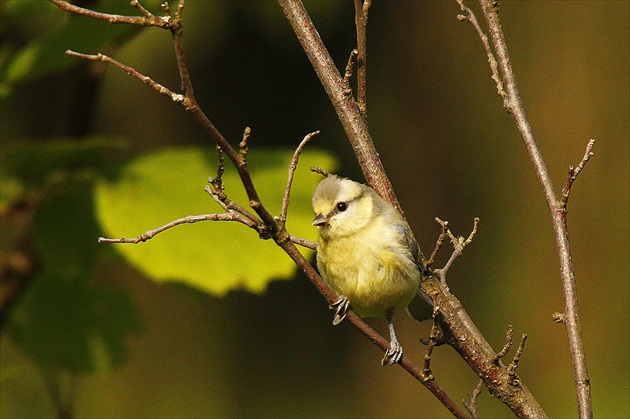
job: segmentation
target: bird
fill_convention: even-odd
[[[382,198],[370,187],[352,180],[328,174],[316,187],[311,201],[316,215],[312,223],[318,230],[319,235],[316,260],[318,270],[323,280],[340,297],[330,308],[336,310],[333,320],[333,326],[342,322],[350,308],[361,317],[378,317],[387,319],[391,344],[380,363],[384,366],[390,366],[400,362],[403,356],[403,349],[396,336],[393,321],[395,312],[406,308],[410,315],[418,320],[431,319],[432,309],[429,298],[420,290],[421,271],[424,261],[419,247],[408,224],[398,210]]]

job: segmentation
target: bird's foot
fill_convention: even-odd
[[[381,363],[384,366],[391,366],[395,364],[400,362],[403,356],[403,351],[402,347],[399,342],[393,340],[390,344],[390,348],[386,351]]]
[[[333,325],[337,325],[342,322],[345,318],[348,312],[350,301],[344,295],[340,295],[337,301],[329,306],[330,309],[335,310],[335,315],[333,319]]]

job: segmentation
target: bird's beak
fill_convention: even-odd
[[[317,214],[312,223],[313,226],[321,226],[327,224],[327,217],[323,214]]]

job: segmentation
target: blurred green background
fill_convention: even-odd
[[[2,72],[0,125],[2,153],[2,316],[0,408],[1,417],[303,417],[449,417],[448,413],[424,388],[398,368],[381,368],[379,351],[347,324],[334,328],[324,300],[304,277],[270,283],[262,293],[249,293],[244,285],[222,296],[208,295],[181,283],[155,282],[127,264],[112,245],[96,245],[96,236],[104,234],[91,193],[99,182],[117,182],[128,159],[176,147],[207,148],[210,166],[215,156],[211,142],[184,110],[116,68],[62,56],[65,49],[107,53],[177,91],[179,81],[169,32],[153,28],[141,30],[70,16],[44,1],[8,0],[0,3]],[[529,339],[518,372],[550,417],[576,417],[572,370],[564,328],[550,320],[564,306],[554,238],[544,199],[514,123],[501,106],[480,40],[471,25],[456,21],[460,11],[455,1],[375,1],[370,12],[368,50],[368,112],[371,132],[394,187],[425,254],[430,251],[440,230],[433,217],[449,220],[455,232],[467,236],[476,215],[482,219],[478,236],[449,274],[449,285],[491,344],[499,350],[511,323],[517,336],[527,332]],[[568,216],[580,302],[580,311],[596,417],[627,417],[630,410],[629,343],[629,3],[614,1],[502,2],[501,17],[523,101],[558,191],[564,186],[568,166],[579,163],[589,138],[596,138],[595,155],[574,186]],[[362,180],[338,120],[278,5],[271,1],[188,1],[185,10],[185,37],[192,78],[199,101],[219,130],[236,146],[246,125],[253,128],[251,154],[259,147],[295,147],[304,135],[319,128],[322,132],[309,147],[329,150],[340,163],[339,173]],[[354,44],[353,2],[311,1],[305,3],[337,64],[342,69]],[[448,347],[440,347],[433,356],[434,374],[456,400],[464,398],[477,384],[476,376]],[[396,324],[406,355],[420,363],[429,325],[416,323],[400,312]],[[511,413],[484,391],[478,406],[482,417],[507,417]],[[100,10],[134,14],[128,2],[85,0],[77,3]],[[143,214],[160,213],[160,207],[138,207],[131,237],[154,227]],[[198,205],[214,212],[202,190],[210,171],[187,179],[198,192]],[[215,249],[204,254],[204,242],[194,238],[199,266],[214,267]],[[177,188],[164,184],[164,203],[181,201]],[[245,249],[258,239],[254,233],[237,227]],[[167,234],[140,245],[147,251],[172,237]],[[308,206],[308,195],[297,195],[291,205]],[[386,333],[385,322],[374,318],[369,323]],[[246,263],[240,253],[219,256]],[[147,8],[158,13],[158,1],[146,1]],[[202,226],[179,227],[181,236]],[[278,252],[272,243],[264,242],[270,254]]]

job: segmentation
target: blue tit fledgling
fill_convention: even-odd
[[[420,249],[407,223],[395,208],[381,198],[368,186],[340,177],[329,175],[319,183],[313,194],[312,203],[316,216],[312,224],[318,227],[319,235],[317,254],[317,266],[324,281],[341,297],[331,308],[337,309],[333,322],[336,326],[346,315],[349,306],[361,317],[383,317],[389,322],[390,348],[385,354],[381,365],[393,365],[402,359],[402,348],[396,337],[392,318],[396,311],[406,308],[414,300],[413,305],[409,309],[410,314],[419,320],[430,317],[431,308],[419,289],[420,277]]]

